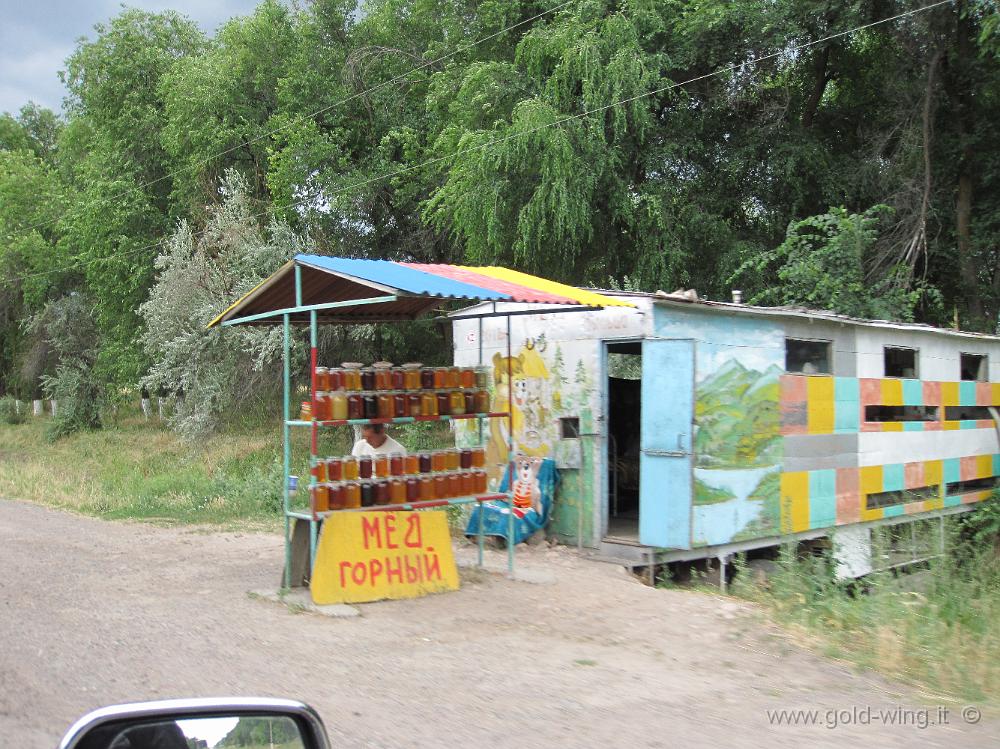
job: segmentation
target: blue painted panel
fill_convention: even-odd
[[[960,405],[965,406],[974,406],[976,403],[976,383],[971,381],[964,381],[960,383]]]
[[[414,294],[456,298],[490,300],[510,300],[511,295],[453,280],[388,261],[380,260],[338,258],[323,256],[299,254],[295,258],[296,262],[342,274]]]
[[[992,464],[993,468],[992,473],[995,476],[1000,476],[1000,454],[994,454],[992,457]]]
[[[898,491],[904,488],[904,464],[888,464],[883,466],[883,491]]]
[[[960,460],[957,458],[949,458],[943,460],[943,475],[945,483],[951,483],[960,481]]]
[[[923,405],[923,388],[921,380],[907,379],[902,381],[902,387],[903,405],[912,406]]]
[[[890,517],[899,516],[904,514],[904,506],[900,504],[901,505],[896,505],[888,506],[883,509],[883,517]]]
[[[640,438],[640,502],[639,535],[641,544],[666,548],[690,548],[691,541],[692,465],[692,441],[694,397],[694,344],[693,340],[645,339],[642,345],[642,408]]]
[[[924,431],[924,422],[903,422],[903,432],[917,432]]]
[[[976,429],[978,425],[975,420],[961,420],[960,423],[960,429]]]
[[[834,397],[835,401],[834,424],[834,431],[838,433],[851,433],[858,432],[860,428],[860,403],[859,382],[857,378],[836,377],[834,381]]]
[[[958,506],[962,504],[962,498],[959,496],[946,496],[943,502],[943,507],[951,507]]]
[[[834,380],[835,401],[839,403],[849,403],[860,404],[860,387],[858,378],[848,377],[836,377]]]
[[[836,521],[836,471],[832,469],[809,471],[809,528],[822,528],[834,525]]]

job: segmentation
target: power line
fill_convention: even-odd
[[[463,155],[484,149],[549,128],[602,112],[614,107],[681,87],[725,73],[732,72],[793,52],[797,52],[822,43],[951,3],[954,0],[939,0],[938,2],[840,32],[806,43],[785,48],[777,52],[762,56],[749,61],[732,65],[679,82],[670,84],[551,122],[495,139],[442,156],[353,183],[323,194],[331,197],[338,194],[433,165]],[[123,256],[128,256],[161,246],[166,242],[165,238],[146,246],[102,258],[95,258],[71,267],[81,267]],[[47,275],[68,270],[62,269],[22,275],[20,280]],[[293,208],[316,199],[314,194],[282,207]],[[269,216],[271,209],[248,217],[253,219]],[[192,240],[207,233],[207,229],[192,233]]]
[[[565,2],[456,49],[444,55],[424,63],[390,79],[288,122],[272,130],[210,156],[200,161],[108,197],[100,199],[92,204],[70,211],[70,215],[97,207],[166,180],[200,168],[228,154],[245,147],[252,145],[331,110],[405,79],[414,73],[437,64],[512,30],[555,12],[571,4],[575,0],[565,0]],[[54,218],[26,227],[25,231],[31,231],[56,222],[60,218]]]

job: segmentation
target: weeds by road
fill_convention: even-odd
[[[268,528],[279,528],[281,501],[282,449],[280,427],[271,418],[229,426],[225,432],[195,444],[186,443],[157,420],[147,421],[138,414],[127,414],[104,430],[78,433],[52,442],[45,438],[45,418],[29,419],[23,424],[0,424],[0,497],[22,499],[110,519],[138,519],[156,522]],[[414,430],[395,429],[395,435],[413,450],[444,445],[452,438],[446,428]],[[348,428],[321,432],[319,450],[322,455],[348,453],[354,436]],[[308,481],[308,429],[293,430],[293,473]],[[295,501],[304,504],[308,496],[300,489]]]
[[[976,516],[962,521],[952,520],[946,554],[907,574],[884,572],[868,575],[860,585],[836,581],[829,558],[785,552],[763,585],[749,574],[739,575],[733,588],[736,594],[762,604],[776,622],[800,634],[819,652],[918,686],[929,698],[997,704],[1000,693],[1000,590],[1000,560],[993,545],[974,539]],[[978,518],[988,517],[993,508],[985,506]]]

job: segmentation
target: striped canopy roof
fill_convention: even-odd
[[[391,321],[414,319],[440,306],[444,300],[477,302],[486,301],[569,305],[586,307],[635,306],[607,296],[501,267],[475,267],[440,264],[423,264],[299,254],[209,323],[209,327],[229,321],[234,325],[244,319],[248,324],[277,324],[286,311],[296,323],[308,320],[309,307],[316,309],[318,320],[325,322],[358,322]],[[301,278],[301,302],[296,304],[295,287],[296,267]]]

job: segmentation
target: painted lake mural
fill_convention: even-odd
[[[692,546],[721,544],[752,537],[777,534],[780,524],[780,478],[784,459],[780,403],[780,378],[783,373],[784,336],[779,327],[755,319],[692,317],[674,312],[663,324],[661,334],[680,335],[687,333],[696,338],[695,430],[693,443],[694,477],[692,512]]]

